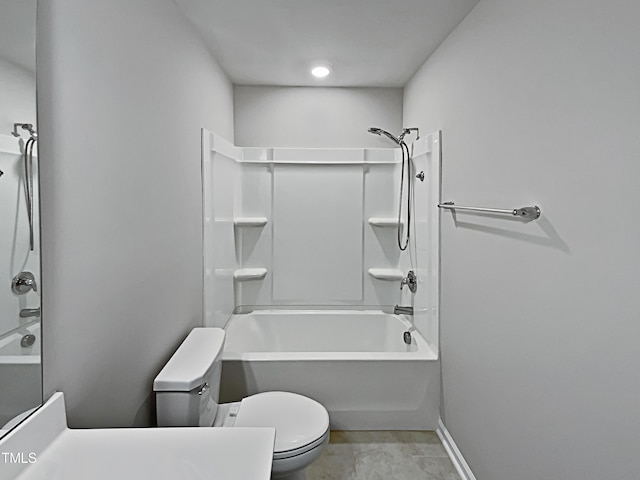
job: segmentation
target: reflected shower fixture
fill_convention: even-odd
[[[14,128],[12,135],[18,138],[21,138],[18,128],[28,131],[30,135],[24,146],[24,171],[25,193],[27,208],[27,214],[29,226],[29,247],[32,252],[34,249],[34,209],[33,205],[34,201],[33,196],[33,150],[37,137],[37,133],[31,123],[14,123]]]
[[[14,123],[14,129],[12,133],[12,135],[16,137],[20,137],[22,135],[18,132],[18,128],[21,128],[28,131],[31,137],[35,139],[37,136],[37,134],[33,126],[33,124],[29,123]]]

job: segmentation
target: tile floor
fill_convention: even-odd
[[[329,444],[322,456],[305,471],[308,480],[461,480],[435,432],[421,431],[332,431]]]

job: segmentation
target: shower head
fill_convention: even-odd
[[[368,129],[368,132],[371,133],[378,135],[385,135],[395,143],[399,145],[400,145],[401,139],[384,130],[377,127],[372,127]]]

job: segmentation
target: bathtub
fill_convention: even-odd
[[[237,401],[245,396],[265,391],[278,390],[300,393],[321,402],[329,411],[332,430],[433,430],[437,427],[440,394],[438,357],[436,353],[404,316],[386,314],[380,311],[264,310],[250,313],[233,315],[225,327],[226,333],[221,388],[221,402]],[[411,329],[411,344],[407,345],[403,340],[403,333]]]
[[[0,336],[0,382],[3,392],[0,407],[0,427],[28,408],[37,406],[42,402],[40,339],[40,321],[36,321]],[[36,342],[31,347],[21,347],[20,342],[25,334],[32,334],[36,336]]]

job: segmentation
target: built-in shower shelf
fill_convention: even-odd
[[[238,281],[242,281],[259,280],[264,279],[267,273],[267,268],[247,268],[245,269],[241,269],[235,270],[233,276],[234,280]]]
[[[399,223],[397,218],[385,217],[371,217],[367,220],[369,224],[376,227],[397,227]]]
[[[395,269],[390,269],[372,268],[368,270],[369,275],[378,280],[395,281],[401,280],[405,277],[402,271]]]
[[[239,227],[264,227],[267,223],[268,219],[265,217],[240,217],[234,219],[234,226]]]

